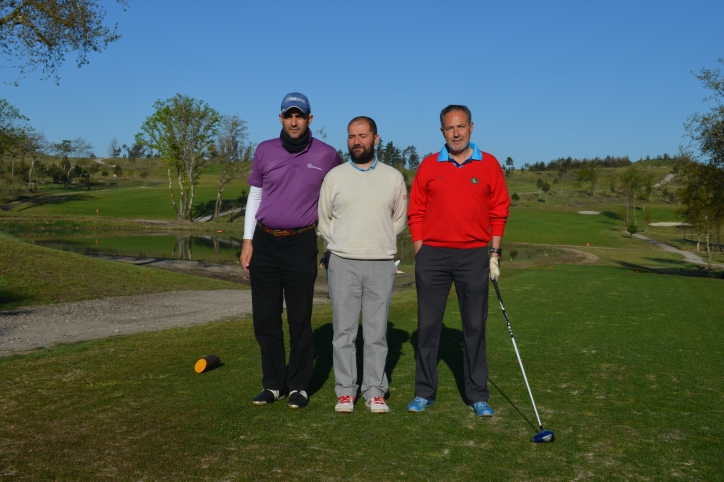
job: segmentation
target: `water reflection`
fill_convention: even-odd
[[[101,255],[124,256],[147,258],[163,258],[209,262],[225,264],[237,264],[243,241],[240,237],[217,235],[207,235],[201,236],[182,233],[180,234],[153,234],[99,237],[47,238],[33,241],[38,245],[86,255]],[[561,252],[555,248],[518,245],[504,245],[503,261],[519,261],[556,255]],[[414,264],[414,246],[409,236],[400,236],[397,240],[397,258],[404,264]],[[318,240],[319,258],[322,254],[324,249],[322,241]]]
[[[227,264],[233,264],[238,262],[243,240],[235,237],[215,236],[203,236],[183,234],[151,234],[126,236],[58,238],[35,240],[35,244],[55,249],[86,255],[100,255],[123,256],[146,258],[161,258],[200,261]]]

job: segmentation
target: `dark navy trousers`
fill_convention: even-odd
[[[489,256],[487,247],[467,249],[442,248],[423,245],[416,255],[415,275],[418,301],[418,346],[416,362],[416,390],[415,395],[427,399],[435,399],[438,381],[437,365],[443,317],[451,285],[455,284],[462,322],[463,340],[463,367],[465,395],[469,404],[490,399],[487,386],[488,368],[486,346],[486,323],[488,310]]]

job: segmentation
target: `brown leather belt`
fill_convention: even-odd
[[[266,226],[260,223],[257,223],[261,228],[264,232],[271,234],[275,236],[283,237],[288,236],[299,234],[310,230],[314,228],[314,224],[297,229],[273,229]]]

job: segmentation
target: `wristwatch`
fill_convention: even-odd
[[[501,257],[502,253],[502,249],[500,248],[492,248],[491,247],[490,252],[492,255],[494,253],[498,255],[498,257]]]

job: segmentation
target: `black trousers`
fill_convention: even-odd
[[[418,345],[416,371],[416,395],[426,399],[435,399],[438,380],[437,364],[444,311],[451,286],[454,282],[458,299],[463,328],[463,367],[465,394],[468,402],[489,401],[489,392],[487,386],[488,370],[485,333],[488,308],[489,257],[487,247],[468,249],[440,248],[423,245],[416,255],[415,275],[418,300]]]
[[[250,269],[254,332],[260,347],[263,377],[262,388],[277,390],[307,390],[313,371],[314,350],[311,321],[314,287],[317,274],[317,253],[316,234],[314,229],[293,236],[279,237],[264,232],[258,225],[253,236],[253,247]],[[286,301],[290,346],[289,364],[286,361],[282,320],[283,300]]]

